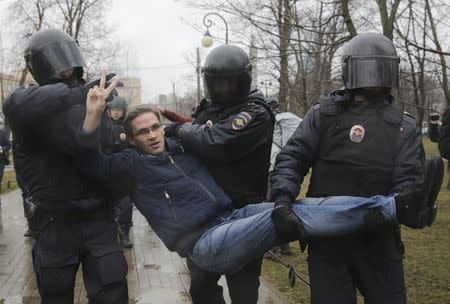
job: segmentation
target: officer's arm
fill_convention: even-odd
[[[271,177],[272,196],[271,200],[278,202],[293,202],[297,197],[300,190],[300,186],[303,181],[305,176],[312,165],[318,152],[319,148],[320,131],[319,122],[320,115],[318,104],[307,113],[304,119],[278,155],[276,159],[276,163],[273,171]]]
[[[414,184],[418,178],[422,176],[424,169],[425,155],[420,133],[415,119],[405,114],[400,134],[400,148],[396,158],[396,164],[393,173],[392,187],[390,193],[392,194],[401,192],[405,189]]]
[[[262,107],[256,106],[251,108],[219,122],[210,127],[204,125],[184,124],[178,132],[178,136],[181,140],[183,147],[188,151],[192,152],[201,158],[221,162],[226,162],[240,159],[262,144],[271,140],[273,127],[273,123],[270,114]]]
[[[57,113],[65,111],[75,104],[83,104],[86,98],[86,91],[81,87],[70,88],[66,85],[62,83],[42,86],[31,86],[26,89],[22,87],[13,92],[4,108],[6,115],[10,116],[31,128],[38,127],[50,117]]]
[[[438,146],[441,156],[446,159],[450,159],[450,108],[448,108],[445,112],[442,118],[442,125],[440,129],[439,143]]]

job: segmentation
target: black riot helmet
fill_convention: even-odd
[[[73,67],[75,76],[81,79],[83,75],[83,68],[86,64],[83,58],[76,40],[61,30],[53,29],[45,29],[34,33],[30,38],[27,43],[24,56],[27,67],[35,80],[41,85],[51,83],[58,74]]]
[[[252,67],[248,56],[243,49],[233,45],[221,45],[210,52],[206,58],[202,70],[202,74],[206,96],[212,103],[221,104],[236,104],[244,102],[249,95],[251,82],[251,71]],[[227,88],[229,85],[229,91]]]
[[[125,99],[123,97],[119,96],[115,96],[113,100],[107,103],[108,110],[109,109],[115,108],[119,108],[123,109],[124,113],[127,111],[127,103]]]
[[[393,42],[383,35],[375,33],[365,33],[357,35],[353,38],[345,45],[342,56],[342,76],[346,89],[358,89],[368,87],[382,87],[390,89],[398,87],[399,77],[399,60]]]

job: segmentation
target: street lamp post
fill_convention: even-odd
[[[224,22],[225,26],[225,44],[228,44],[228,25],[224,17],[218,13],[212,12],[211,13],[207,13],[203,18],[203,24],[205,25],[206,29],[206,30],[201,42],[203,46],[207,48],[209,47],[213,44],[214,40],[209,31],[209,29],[213,24],[213,23],[210,18],[207,18],[212,15],[219,17]]]

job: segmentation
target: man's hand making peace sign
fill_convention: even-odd
[[[100,122],[101,118],[106,106],[106,99],[116,87],[119,81],[119,77],[116,76],[111,84],[105,89],[106,79],[106,71],[102,70],[100,83],[99,86],[95,86],[88,91],[86,102],[86,116],[83,125],[83,130],[86,132],[91,132],[95,130],[98,126]]]

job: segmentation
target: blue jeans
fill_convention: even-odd
[[[227,274],[236,272],[253,259],[259,257],[279,243],[271,217],[274,203],[261,203],[247,206],[241,209],[236,210],[222,223],[207,230],[197,242],[192,251],[191,258],[197,266],[206,271]],[[293,204],[292,209],[303,223],[307,237],[336,236],[357,232],[364,227],[363,217],[367,214],[368,210],[376,208],[383,214],[388,221],[396,221],[395,202],[393,197],[377,196],[369,198],[341,196],[324,198],[307,198],[300,200]]]

